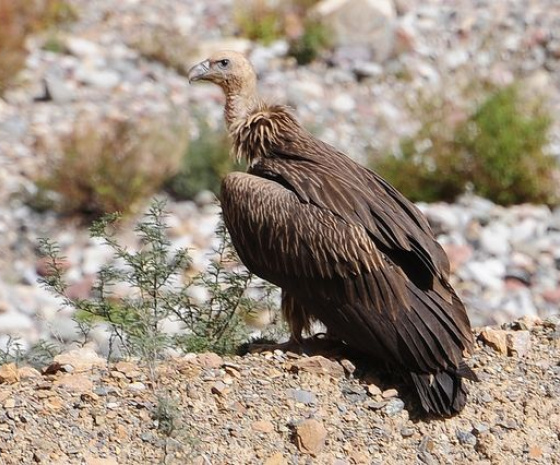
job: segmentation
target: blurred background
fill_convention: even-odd
[[[220,48],[248,53],[259,75],[261,92],[267,100],[291,106],[307,129],[387,178],[425,212],[452,262],[453,282],[466,303],[474,326],[503,323],[522,316],[543,318],[560,311],[560,175],[560,4],[555,0],[429,0],[17,0],[0,0],[0,357],[16,349],[25,351],[46,343],[59,347],[78,341],[93,341],[99,351],[108,353],[111,329],[99,314],[85,333],[76,312],[37,282],[49,274],[49,264],[38,249],[43,237],[57,242],[69,299],[88,299],[96,296],[95,280],[103,266],[115,262],[114,251],[99,238],[91,237],[87,227],[105,213],[122,212],[124,222],[115,234],[122,246],[139,251],[144,243],[133,231],[154,196],[166,200],[166,231],[170,250],[188,247],[191,260],[177,279],[182,285],[210,268],[213,248],[218,246],[219,207],[215,198],[222,175],[237,168],[229,157],[229,143],[222,119],[223,99],[219,88],[204,85],[190,86],[185,76],[190,66]],[[185,322],[166,314],[158,328],[169,335],[188,332]],[[209,300],[208,288],[192,285],[188,297],[200,303]],[[267,306],[263,318],[251,314],[250,323],[259,328],[273,319]],[[127,295],[127,288],[116,286],[116,294]]]

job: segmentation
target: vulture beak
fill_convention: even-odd
[[[188,72],[187,76],[189,80],[189,84],[200,80],[204,80],[207,74],[210,70],[210,64],[209,60],[205,60],[205,61],[193,66]]]

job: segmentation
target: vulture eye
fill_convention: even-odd
[[[228,67],[230,62],[228,59],[223,59],[218,61],[218,64],[220,68],[224,69]]]

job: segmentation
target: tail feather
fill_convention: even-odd
[[[450,416],[459,413],[465,406],[468,392],[463,382],[462,377],[456,373],[442,371],[434,374],[422,373],[410,373],[413,382],[418,394],[421,405],[425,412],[435,414],[439,416]]]

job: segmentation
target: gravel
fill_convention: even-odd
[[[0,366],[0,463],[7,465],[33,463],[102,464],[190,463],[197,464],[290,464],[313,463],[329,464],[472,463],[482,464],[531,463],[560,463],[560,367],[559,363],[560,329],[557,318],[533,323],[530,333],[531,347],[524,357],[504,355],[485,345],[479,336],[475,353],[469,362],[480,378],[480,383],[469,383],[470,394],[467,406],[461,414],[446,420],[417,418],[413,403],[402,386],[379,384],[379,390],[372,389],[372,379],[384,379],[383,374],[371,373],[371,367],[361,367],[351,375],[345,375],[339,361],[329,361],[319,356],[288,357],[271,353],[222,358],[213,354],[189,355],[159,363],[154,379],[147,368],[134,360],[108,365],[87,348],[63,355],[59,360],[74,368],[68,372],[52,365],[42,373],[28,367],[17,368],[12,365]],[[527,321],[515,322],[516,328],[525,325]],[[517,333],[512,329],[506,329],[508,335]]]

